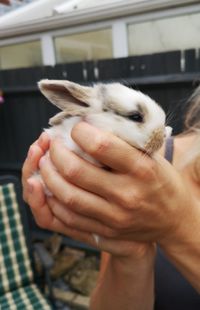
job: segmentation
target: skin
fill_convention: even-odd
[[[177,165],[180,157],[190,146],[194,137],[177,138],[175,142],[175,150],[174,167],[165,160],[161,154],[156,154],[153,159],[139,151],[131,147],[126,143],[113,135],[103,132],[85,123],[80,123],[73,128],[72,136],[76,143],[86,152],[105,165],[109,167],[109,171],[96,167],[80,158],[68,150],[63,141],[57,138],[49,142],[48,138],[45,133],[32,145],[23,168],[23,176],[24,198],[30,206],[38,225],[44,228],[59,232],[89,244],[109,253],[98,283],[93,295],[91,303],[91,309],[108,309],[112,306],[116,309],[136,309],[152,309],[154,300],[153,291],[153,264],[155,256],[155,243],[159,244],[173,264],[177,267],[196,289],[200,292],[200,273],[199,269],[200,249],[200,208],[199,185],[193,177],[192,164],[179,172]],[[42,185],[32,177],[33,172],[39,168],[44,181],[53,196],[45,198]],[[100,241],[97,245],[93,233],[100,235]],[[50,158],[42,157],[48,148]],[[148,298],[144,301],[144,290],[149,292]],[[109,300],[104,298],[109,290]],[[124,293],[120,294],[122,287]]]

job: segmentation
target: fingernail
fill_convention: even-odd
[[[44,156],[40,159],[39,164],[40,169],[44,164],[46,161],[46,157]]]
[[[29,186],[27,186],[29,193],[33,193],[34,189],[33,183],[32,183],[31,179],[28,179],[27,181],[27,185]]]

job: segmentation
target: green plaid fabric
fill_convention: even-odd
[[[21,219],[19,207],[15,191],[14,184],[10,183],[5,185],[0,185],[0,309],[3,310],[39,309],[51,309],[51,308],[46,301],[35,284],[33,284],[34,282],[33,272],[24,234],[23,225]]]
[[[20,288],[11,292],[6,293],[3,297],[0,297],[0,309],[3,310],[42,310],[47,310],[51,309],[51,308],[35,284],[33,284],[28,286]]]

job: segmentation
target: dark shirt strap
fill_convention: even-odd
[[[166,159],[171,163],[173,162],[173,158],[174,144],[174,138],[171,136],[167,138],[165,142],[165,159]]]

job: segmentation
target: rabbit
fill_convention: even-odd
[[[83,152],[75,143],[71,137],[71,128],[80,121],[84,121],[98,128],[112,133],[124,140],[131,145],[147,153],[151,156],[162,146],[165,137],[171,135],[171,127],[165,127],[165,122],[166,118],[165,113],[161,107],[152,99],[143,93],[127,87],[119,83],[101,84],[95,84],[91,87],[87,86],[83,86],[76,83],[65,80],[53,80],[43,79],[38,84],[39,88],[43,95],[52,103],[63,111],[50,118],[49,124],[52,126],[44,130],[49,134],[50,138],[61,136],[65,140],[67,147],[80,156],[94,163],[98,163],[92,158]]]

